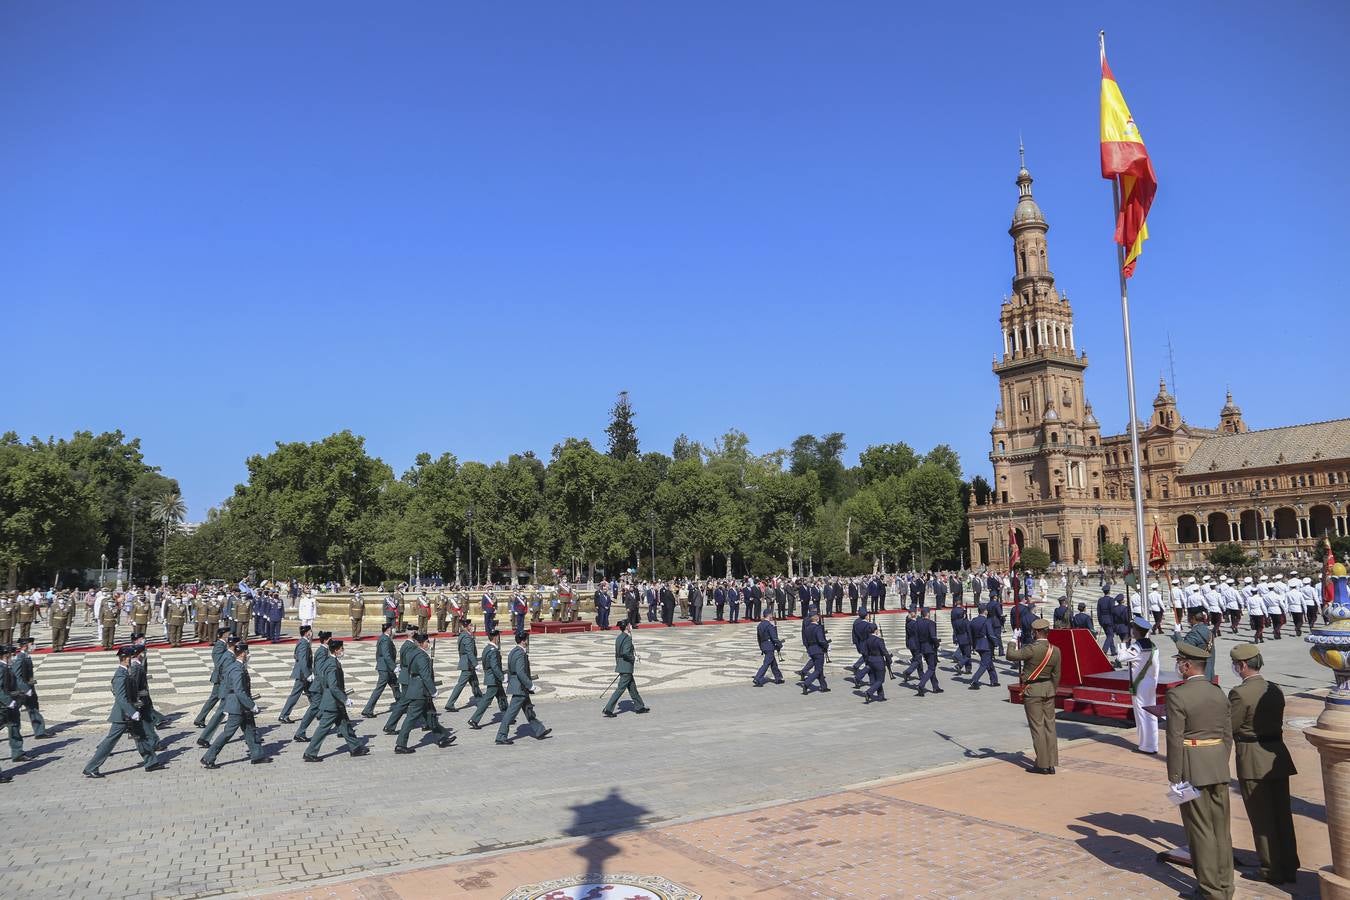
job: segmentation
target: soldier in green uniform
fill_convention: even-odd
[[[271,759],[265,756],[256,728],[256,716],[259,710],[256,700],[251,693],[251,681],[247,668],[249,653],[247,641],[240,640],[234,646],[233,657],[225,676],[226,691],[223,707],[228,718],[224,728],[219,732],[200,761],[207,770],[220,768],[216,761],[221,750],[237,731],[242,731],[251,764],[271,763]]]
[[[205,606],[205,627],[204,632],[207,639],[218,633],[219,625],[223,604],[220,597],[212,597],[207,599]]]
[[[484,676],[483,693],[479,696],[475,711],[467,723],[472,728],[477,730],[483,727],[480,723],[481,719],[489,704],[495,700],[501,713],[506,711],[507,704],[504,686],[505,681],[500,651],[500,632],[494,629],[488,633],[488,640],[481,657]]]
[[[297,743],[309,743],[310,739],[306,734],[307,728],[320,717],[324,685],[321,675],[321,665],[325,664],[330,654],[329,645],[332,640],[332,633],[328,631],[320,631],[311,662],[311,671],[312,679],[307,682],[307,693],[308,707],[301,719],[296,734],[292,740]]]
[[[111,754],[116,744],[123,735],[131,735],[142,758],[145,770],[152,771],[164,768],[140,725],[140,714],[135,707],[134,697],[131,692],[128,671],[129,661],[136,652],[133,647],[123,647],[118,650],[119,667],[115,670],[111,683],[113,705],[108,720],[111,726],[108,734],[100,744],[93,757],[83,769],[84,777],[95,778],[105,777],[98,769]]]
[[[366,755],[371,751],[357,739],[347,712],[352,703],[345,688],[345,677],[341,663],[344,652],[343,642],[339,639],[331,639],[328,645],[328,652],[321,661],[316,661],[316,680],[323,684],[320,706],[320,720],[313,739],[309,743],[302,758],[307,762],[322,762],[319,752],[323,741],[330,733],[336,733],[345,740],[349,754],[354,757]]]
[[[229,645],[225,637],[227,630],[221,629],[217,635],[211,651],[212,661],[212,670],[211,679],[212,689],[210,694],[193,722],[194,727],[205,728],[207,721],[206,717],[219,702],[218,690],[218,678],[229,655]]]
[[[391,687],[396,703],[400,698],[402,693],[399,682],[400,666],[396,661],[396,654],[391,624],[387,622],[381,624],[381,633],[377,642],[375,663],[376,671],[376,683],[361,713],[363,718],[376,718],[375,708],[386,687]]]
[[[253,599],[248,593],[242,593],[235,599],[232,609],[234,632],[241,641],[246,640],[252,636],[253,628]]]
[[[53,652],[62,652],[68,640],[71,623],[74,613],[74,605],[69,595],[63,593],[55,599],[49,612],[49,621],[51,633],[51,648]]]
[[[39,699],[36,689],[36,678],[31,653],[33,637],[20,638],[10,664],[16,679],[19,692],[22,696],[20,706],[27,710],[34,738],[41,739],[48,737],[44,718],[41,713]]]
[[[466,684],[471,688],[473,701],[478,701],[483,695],[478,679],[476,670],[478,654],[473,632],[468,619],[462,619],[459,624],[459,633],[457,639],[458,663],[459,677],[445,707],[446,712],[457,712],[457,701]]]
[[[428,631],[428,626],[432,611],[429,599],[424,592],[418,594],[416,601],[417,633],[424,633]]]
[[[1205,675],[1210,652],[1187,642],[1177,642],[1176,670],[1185,679],[1166,693],[1166,737],[1168,781],[1175,786],[1187,781],[1200,795],[1180,806],[1182,821],[1186,832],[1199,895],[1208,898],[1231,898],[1234,892],[1229,800],[1229,755],[1232,742],[1232,727],[1229,706],[1222,691]]]
[[[382,729],[385,734],[397,734],[398,724],[404,715],[408,714],[410,707],[410,700],[406,693],[411,675],[410,665],[412,656],[416,651],[416,646],[414,641],[405,640],[398,649],[398,661],[395,671],[397,682],[402,693],[391,707],[390,713]],[[405,635],[412,626],[404,630]]]
[[[148,627],[152,611],[151,603],[144,593],[139,593],[133,603],[132,613],[133,633],[144,634]]]
[[[437,623],[437,633],[443,633],[446,631],[449,609],[449,602],[447,597],[443,592],[439,592],[436,596],[435,603],[435,611]]]
[[[8,646],[13,637],[14,609],[13,598],[9,595],[0,595],[0,645]]]
[[[199,594],[195,599],[193,606],[193,616],[195,643],[205,643],[212,639],[206,633],[206,607],[207,601],[204,594]]]
[[[175,597],[168,603],[166,613],[167,635],[170,644],[174,647],[181,647],[183,630],[187,619],[187,606],[181,598]]]
[[[233,650],[238,640],[229,630],[227,626],[219,626],[216,631],[224,637],[225,643],[222,649],[218,643],[213,648],[213,659],[215,663],[212,674],[213,693],[207,704],[218,704],[210,718],[206,720],[205,728],[197,741],[198,746],[207,747],[213,739],[217,730],[224,721],[226,715],[223,702],[227,692],[225,676],[233,661]],[[204,705],[202,715],[203,719],[208,706]]]
[[[349,616],[351,627],[351,636],[353,640],[360,639],[365,610],[364,600],[359,591],[353,590],[349,603]]]
[[[99,617],[103,650],[112,650],[114,646],[115,634],[119,616],[119,600],[115,595],[111,597],[105,597],[100,606]]]
[[[516,717],[523,712],[527,721],[533,728],[536,739],[542,740],[552,732],[537,717],[530,697],[536,691],[529,671],[528,652],[529,632],[522,632],[515,635],[516,645],[509,656],[507,668],[510,702],[504,714],[494,742],[499,745],[508,745],[514,742],[509,734]]]
[[[1021,677],[1023,687],[1022,698],[1025,714],[1033,741],[1036,764],[1027,771],[1038,774],[1055,774],[1058,758],[1058,750],[1055,720],[1055,696],[1060,674],[1061,662],[1059,649],[1049,643],[1048,638],[1051,622],[1039,617],[1031,623],[1033,642],[1018,648],[1016,641],[1008,642],[1005,652],[1006,659],[1023,662]]]
[[[437,747],[449,747],[456,740],[440,722],[435,712],[434,701],[436,693],[433,661],[427,651],[431,638],[425,633],[418,631],[408,643],[414,646],[408,657],[408,678],[405,693],[407,708],[407,716],[398,735],[395,748],[396,754],[408,754],[416,752],[408,743],[413,726],[420,722],[438,738]]]
[[[166,719],[154,708],[149,688],[148,655],[144,634],[135,633],[132,646],[136,653],[131,659],[128,669],[128,674],[135,706],[140,715],[140,723],[152,747],[157,751],[164,749],[160,742],[157,729]]]
[[[30,594],[21,593],[15,605],[14,618],[16,629],[20,638],[30,637],[31,629],[35,614],[35,604]]]
[[[17,648],[10,645],[2,645],[0,649],[0,693],[9,698],[0,714],[3,718],[4,725],[7,731],[10,757],[13,762],[23,762],[31,759],[24,753],[23,742],[20,727],[20,707],[26,698],[28,687],[19,681],[11,662]]]
[[[1240,643],[1230,650],[1234,672],[1243,682],[1229,691],[1228,698],[1239,785],[1260,860],[1259,877],[1272,884],[1294,883],[1300,866],[1291,810],[1289,780],[1297,772],[1282,736],[1285,699],[1279,687],[1266,681],[1261,674],[1263,660],[1258,648],[1250,643]]]
[[[649,708],[644,704],[634,681],[635,654],[633,642],[630,631],[631,623],[625,618],[618,621],[619,632],[615,644],[616,670],[618,676],[617,685],[602,713],[606,717],[616,717],[615,707],[624,693],[629,692],[635,705],[635,712],[641,714],[649,712]]]

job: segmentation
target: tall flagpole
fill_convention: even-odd
[[[1129,309],[1127,290],[1127,280],[1124,272],[1125,260],[1125,247],[1117,242],[1117,268],[1120,290],[1128,397],[1129,427],[1131,443],[1132,471],[1134,482],[1135,529],[1137,552],[1141,561],[1145,558],[1145,530],[1143,504],[1143,490],[1140,461],[1137,411]],[[1119,222],[1121,209],[1120,177],[1112,178],[1115,222]],[[1099,49],[1101,56],[1105,56],[1105,30],[1099,32]],[[1136,565],[1135,570],[1137,579],[1139,570]]]

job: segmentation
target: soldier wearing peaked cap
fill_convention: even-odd
[[[1180,641],[1176,646],[1176,669],[1184,680],[1166,693],[1167,773],[1170,784],[1190,783],[1200,794],[1180,806],[1200,895],[1209,898],[1233,897],[1233,863],[1230,827],[1228,758],[1232,741],[1231,715],[1222,691],[1208,680],[1204,668],[1211,655],[1209,649]]]
[[[1232,735],[1235,746],[1237,777],[1260,860],[1259,877],[1273,884],[1291,883],[1296,880],[1299,861],[1290,805],[1289,778],[1297,772],[1282,736],[1285,699],[1279,687],[1266,681],[1261,674],[1263,660],[1257,647],[1249,642],[1232,647],[1230,654],[1234,673],[1243,681],[1228,693]]]
[[[1008,643],[1005,654],[1009,660],[1022,662],[1022,700],[1035,751],[1036,764],[1028,770],[1037,774],[1055,774],[1058,758],[1057,737],[1055,727],[1055,699],[1061,666],[1060,651],[1047,640],[1051,622],[1044,619],[1036,619],[1031,623],[1034,639],[1032,643],[1019,648],[1014,641]]]
[[[114,673],[111,684],[113,704],[108,720],[112,724],[109,732],[97,749],[94,756],[83,769],[83,774],[90,778],[105,778],[98,768],[111,754],[115,746],[123,735],[131,735],[142,758],[145,770],[150,771],[164,768],[164,764],[159,761],[147,736],[140,726],[140,714],[135,707],[135,698],[131,691],[131,682],[128,672],[130,660],[138,651],[133,647],[125,646],[117,649],[118,667]]]

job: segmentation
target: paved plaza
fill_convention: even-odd
[[[763,896],[948,896],[962,846],[984,847],[977,868],[1003,884],[1053,869],[1069,878],[1079,857],[1109,871],[1111,896],[1153,896],[1160,888],[1158,868],[1138,860],[1180,832],[1175,810],[1165,803],[1162,762],[1127,753],[1129,730],[1061,721],[1060,738],[1085,742],[1063,750],[1064,773],[1051,780],[1022,774],[1015,766],[1029,741],[1021,709],[1006,702],[1006,690],[967,691],[942,665],[945,693],[921,698],[893,682],[888,703],[865,706],[842,676],[852,660],[847,617],[829,622],[835,649],[828,693],[804,697],[790,684],[753,689],[749,680],[758,663],[752,624],[637,630],[638,682],[654,713],[606,720],[599,714],[612,673],[612,632],[537,637],[531,647],[538,713],[554,734],[494,747],[491,732],[464,728],[467,712],[441,715],[459,736],[446,750],[427,743],[413,756],[397,756],[375,721],[358,726],[373,754],[352,760],[330,738],[322,765],[302,764],[293,726],[277,725],[276,714],[288,688],[291,645],[259,646],[250,660],[270,766],[249,767],[239,742],[224,750],[219,771],[202,770],[190,720],[209,689],[208,649],[152,650],[150,668],[156,705],[175,719],[164,727],[166,771],[143,773],[129,743],[105,765],[103,782],[79,775],[104,729],[113,656],[98,651],[37,656],[39,687],[53,739],[26,742],[34,761],[4,767],[16,780],[0,788],[24,823],[0,851],[0,865],[33,896],[187,896],[302,889],[300,896],[506,896],[518,887],[603,870],[664,876],[681,885],[691,861],[711,874],[702,895]],[[1326,841],[1316,760],[1304,753],[1296,786],[1305,867],[1318,864]],[[1328,680],[1298,640],[1265,643],[1269,675],[1293,695],[1324,687]],[[1109,820],[1149,831],[1123,840],[1118,856],[1083,845],[1062,816],[1117,816],[1128,806],[1139,820]],[[372,685],[373,643],[348,644],[347,683],[359,705]],[[783,622],[785,670],[800,664],[799,624]],[[454,677],[452,648],[442,641],[437,652],[442,704]],[[890,646],[903,658],[903,615],[880,616]],[[329,883],[358,877],[430,878],[438,866],[452,873],[430,882]],[[1302,728],[1321,705],[1309,696],[1289,719]],[[1236,846],[1251,845],[1235,803]],[[1058,813],[1046,795],[1075,804]]]

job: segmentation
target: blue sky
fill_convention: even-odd
[[[1129,4],[666,3],[7,4],[0,18],[0,285],[9,349],[0,428],[41,436],[118,428],[142,438],[148,459],[181,481],[193,520],[230,493],[250,454],[350,427],[399,472],[422,450],[487,461],[580,434],[599,443],[616,391],[631,391],[643,448],[667,451],[678,432],[709,442],[730,426],[744,429],[759,452],[787,445],[798,433],[846,432],[850,462],[869,443],[953,444],[971,475],[986,472],[999,306],[1013,270],[1009,239],[1019,130],[1050,231],[1050,265],[1075,307],[1077,345],[1089,351],[1088,392],[1106,431],[1124,428],[1126,403],[1108,184],[1098,177],[1096,30],[1107,28],[1112,65],[1150,148],[1161,184],[1132,296],[1140,403],[1151,401],[1172,335],[1181,410],[1192,423],[1214,425],[1228,385],[1254,428],[1344,416],[1344,358],[1350,73],[1343,56],[1350,6],[1334,3]]]

